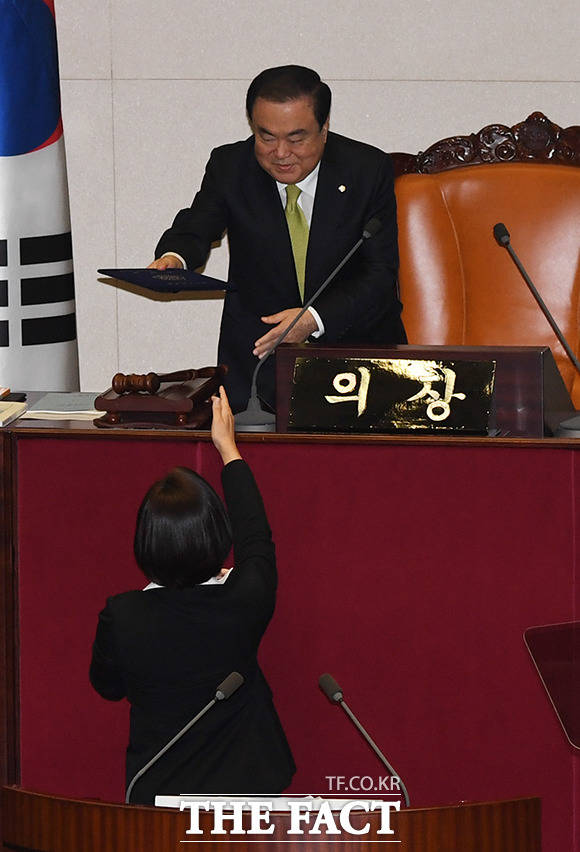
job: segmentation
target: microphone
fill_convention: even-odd
[[[244,680],[243,676],[239,673],[233,670],[226,678],[216,689],[216,700],[219,701],[226,700],[243,684]]]
[[[504,247],[510,244],[510,236],[504,223],[496,223],[493,229],[494,236],[499,245],[504,246]]]
[[[340,702],[343,698],[343,692],[337,683],[331,675],[327,673],[324,674],[319,677],[319,686],[330,701],[336,703]]]
[[[143,767],[135,774],[127,788],[125,798],[125,803],[130,803],[130,797],[135,783],[192,727],[219,701],[228,699],[244,682],[244,678],[240,673],[233,671],[220,683],[216,689],[215,697],[191,720]]]
[[[291,323],[266,352],[256,366],[252,378],[250,398],[246,409],[234,416],[236,431],[275,431],[275,415],[262,409],[257,394],[257,375],[267,359],[278,347],[288,334],[318,297],[322,293],[365,240],[370,239],[378,233],[382,226],[380,219],[374,217],[364,226],[362,236],[353,247],[320,286],[310,299],[305,303],[300,311]]]
[[[369,239],[375,236],[380,230],[382,226],[381,220],[377,217],[373,217],[367,224],[363,230],[363,239]]]
[[[580,372],[580,364],[563,334],[560,330],[553,317],[528,275],[521,262],[510,244],[510,235],[504,223],[497,223],[493,229],[494,236],[499,245],[506,248],[551,327],[576,369]],[[580,415],[562,421],[554,431],[555,437],[580,438]]]
[[[391,765],[343,699],[343,691],[334,678],[330,674],[326,673],[319,677],[319,686],[326,696],[332,703],[340,705],[360,733],[387,769],[390,775],[399,779],[401,792],[402,792],[405,800],[406,807],[410,807],[410,801],[407,789],[401,777]]]

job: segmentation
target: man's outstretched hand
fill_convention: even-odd
[[[302,308],[293,308],[284,310],[273,315],[261,317],[262,322],[273,325],[273,328],[255,342],[254,355],[262,358],[277,339],[291,323],[300,312]],[[306,311],[299,321],[284,339],[284,342],[293,343],[300,343],[305,341],[313,332],[317,331],[318,327],[316,322],[310,311]]]

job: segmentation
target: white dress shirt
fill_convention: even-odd
[[[301,181],[295,184],[301,191],[297,202],[304,214],[310,230],[314,205],[320,162],[319,162],[313,171]],[[320,337],[324,332],[324,326],[320,316],[312,306],[308,309],[314,318],[318,326],[318,330],[312,333],[312,337]],[[276,183],[283,207],[285,209],[287,200],[286,191],[287,184],[276,181]]]

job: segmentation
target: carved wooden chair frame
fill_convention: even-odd
[[[534,112],[523,121],[511,127],[499,124],[487,125],[478,132],[463,136],[452,136],[436,142],[427,149],[416,154],[396,152],[391,154],[396,177],[406,174],[429,174],[469,166],[484,164],[526,162],[566,165],[580,167],[580,126],[561,127],[550,121],[542,112]]]

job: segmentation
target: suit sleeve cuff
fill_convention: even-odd
[[[308,308],[308,309],[318,326],[318,330],[312,333],[311,337],[317,338],[324,334],[325,330],[324,325],[320,316],[316,310],[312,306]]]
[[[160,257],[165,257],[169,256],[176,257],[182,263],[183,267],[183,269],[187,270],[187,266],[186,262],[183,257],[179,254],[175,252],[166,252]]]

